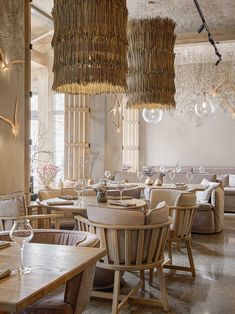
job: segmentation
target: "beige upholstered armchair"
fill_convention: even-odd
[[[107,208],[88,206],[87,211],[88,219],[80,216],[76,216],[78,222],[79,230],[88,230],[98,235],[100,239],[102,247],[107,249],[107,255],[103,260],[98,263],[98,267],[115,271],[115,275],[113,296],[107,293],[101,293],[97,292],[92,294],[98,297],[112,298],[112,313],[115,314],[119,312],[127,302],[133,300],[140,303],[163,306],[165,311],[169,310],[165,283],[162,271],[162,265],[164,261],[163,252],[167,238],[171,220],[168,216],[170,212],[164,201],[158,209],[154,210],[147,214],[140,211],[122,210]],[[153,299],[143,299],[134,297],[140,288],[144,289],[145,271],[152,269],[156,266],[161,292],[161,300]],[[120,296],[120,285],[121,273],[124,271],[140,271],[140,279],[138,283],[127,295]],[[119,303],[120,298],[122,301]]]
[[[36,228],[38,227],[38,221],[42,221],[41,222],[40,226],[44,228],[50,228],[52,225],[52,219],[54,222],[54,227],[58,229],[60,228],[60,220],[62,216],[61,214],[51,214],[31,215],[27,215],[27,207],[25,201],[25,197],[23,192],[16,192],[5,195],[0,195],[0,231],[9,230],[13,227],[13,220],[19,218],[26,218],[30,220],[33,227]]]

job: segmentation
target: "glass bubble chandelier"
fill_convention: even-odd
[[[145,122],[155,124],[159,123],[162,120],[163,116],[163,111],[160,109],[145,109],[147,108],[143,109],[142,115]]]

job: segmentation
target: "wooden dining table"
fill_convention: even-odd
[[[59,245],[43,244],[36,244],[30,243],[25,246],[24,255],[24,262],[26,266],[30,266],[32,270],[31,273],[22,275],[18,273],[10,275],[0,279],[0,314],[4,311],[16,313],[36,301],[63,284],[69,284],[78,275],[85,272],[90,267],[95,267],[97,261],[106,255],[106,249],[83,247],[75,247]],[[0,269],[8,269],[13,270],[19,266],[20,258],[20,250],[17,244],[13,243],[8,247],[0,250]]]
[[[104,208],[108,208],[135,210],[145,210],[147,204],[144,200],[131,198],[133,199],[125,199],[122,201],[128,204],[129,202],[129,206],[120,206],[114,205],[112,204],[114,200],[108,200],[108,202],[102,203],[97,202],[97,200],[96,196],[83,196],[83,202],[84,203],[80,204],[75,200],[71,201],[71,204],[66,203],[66,201],[62,199],[58,198],[54,198],[41,201],[40,204],[41,206],[46,208],[50,211],[53,210],[57,210],[67,212],[71,212],[74,214],[79,215],[86,216],[87,205],[88,206],[95,206]]]

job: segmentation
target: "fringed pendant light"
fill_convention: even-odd
[[[127,68],[127,23],[128,13],[125,0],[54,0],[54,7],[52,13],[54,21],[54,36],[52,42],[52,46],[54,49],[54,62],[53,67],[54,77],[53,90],[60,93],[79,94],[121,93],[127,90],[126,80]]]
[[[175,37],[174,33],[175,23],[171,19],[158,17],[158,18],[135,20],[131,20],[128,25],[128,43],[129,47],[128,54],[128,67],[129,69],[127,81],[128,87],[128,99],[127,106],[128,108],[151,109],[161,109],[165,110],[175,108],[175,101],[174,97],[175,93],[175,88],[174,79],[175,75],[174,68],[174,49]]]

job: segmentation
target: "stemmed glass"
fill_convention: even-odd
[[[120,193],[120,200],[122,200],[122,194],[124,190],[125,190],[127,186],[126,187],[126,183],[123,179],[122,181],[117,181],[116,186],[117,189]]]
[[[74,184],[74,189],[77,191],[78,195],[78,205],[82,206],[83,204],[83,191],[86,185],[86,180],[84,179],[79,179],[75,185]]]
[[[189,170],[186,174],[186,178],[188,179],[189,185],[193,177],[193,173],[190,171]]]
[[[111,171],[110,170],[106,170],[104,174],[106,179],[108,180],[111,176]]]
[[[137,172],[137,177],[139,181],[140,183],[143,177],[144,177],[144,173],[142,171],[138,171],[140,172]]]
[[[34,232],[30,224],[28,219],[18,219],[20,220],[15,220],[12,228],[10,231],[10,236],[11,240],[20,245],[21,260],[20,265],[18,269],[13,271],[13,273],[19,271],[21,275],[22,274],[26,274],[31,272],[31,268],[29,267],[25,267],[24,264],[23,254],[25,245],[32,240]]]
[[[171,185],[173,186],[173,181],[175,177],[176,173],[175,175],[175,170],[170,170],[169,173],[169,177],[171,181]]]

